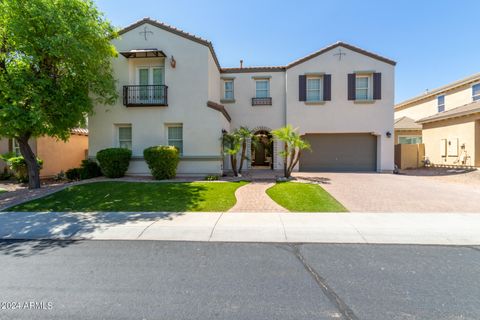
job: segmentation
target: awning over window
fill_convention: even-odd
[[[120,52],[120,55],[121,54],[127,58],[149,58],[166,57],[165,53],[163,51],[156,49],[135,49],[125,52]]]

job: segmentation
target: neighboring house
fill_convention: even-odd
[[[480,73],[471,76],[405,101],[395,106],[395,118],[399,119],[407,117],[414,120],[417,124],[422,126],[421,140],[425,145],[425,156],[430,160],[432,164],[439,165],[480,166]],[[396,135],[403,136],[402,131],[396,129]]]
[[[86,159],[88,148],[88,129],[77,128],[72,130],[70,138],[67,142],[60,141],[54,138],[45,136],[30,140],[30,146],[39,159],[43,160],[43,166],[40,172],[40,177],[45,178],[52,177],[63,171],[79,166],[82,160]],[[14,139],[0,139],[0,155],[11,151],[21,156],[18,144]],[[4,170],[5,166],[4,162],[0,160],[0,170]]]
[[[229,132],[241,126],[247,126],[260,138],[261,144],[253,148],[249,142],[247,168],[266,168],[283,169],[283,163],[280,155],[283,145],[277,141],[268,143],[272,130],[291,123],[312,144],[312,152],[305,151],[296,170],[305,171],[393,171],[393,136],[394,67],[395,62],[345,43],[339,42],[285,66],[224,68],[220,66],[211,43],[207,41],[154,20],[145,18],[119,31],[121,38],[112,41],[120,54],[112,63],[122,99],[113,106],[98,105],[89,120],[89,156],[94,157],[99,150],[110,147],[125,147],[132,150],[133,155],[128,174],[150,174],[143,157],[143,151],[146,147],[165,144],[177,146],[181,152],[178,174],[220,174],[230,166],[223,155],[220,141],[223,132]]]

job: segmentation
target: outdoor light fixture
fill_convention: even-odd
[[[227,133],[228,132],[224,129],[222,129],[222,133],[223,135]]]
[[[391,138],[392,135],[390,131],[387,131],[386,134],[387,138]]]
[[[173,56],[172,54],[170,61],[170,64],[172,68],[175,68],[176,66],[176,61]]]

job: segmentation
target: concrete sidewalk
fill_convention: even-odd
[[[480,245],[480,214],[460,213],[293,213],[166,213],[159,212],[147,213],[107,212],[85,213],[37,212],[33,213],[23,212],[0,212],[0,239],[60,239],[153,240],[204,241],[245,242],[358,243],[394,244]]]

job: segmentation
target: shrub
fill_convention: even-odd
[[[13,172],[16,178],[19,182],[21,182],[25,183],[29,181],[27,165],[22,155],[17,157],[13,157],[8,159],[7,162],[9,167]],[[41,170],[43,163],[43,161],[37,158],[37,162],[39,165]]]
[[[205,180],[208,181],[215,181],[219,180],[219,176],[217,175],[209,175],[205,177]]]
[[[80,179],[89,179],[101,176],[102,172],[100,167],[97,163],[97,162],[90,160],[83,160],[80,168],[81,170],[80,175]]]
[[[154,178],[158,180],[175,178],[176,174],[176,170],[180,159],[179,152],[177,148],[173,146],[153,146],[144,150],[144,157],[147,164]]]
[[[67,170],[65,173],[67,179],[70,180],[80,180],[81,176],[81,173],[82,169],[80,168],[74,168]]]
[[[131,150],[123,148],[109,148],[101,150],[97,153],[96,158],[98,162],[102,172],[106,177],[113,178],[118,178],[124,176],[128,168],[132,154]]]

